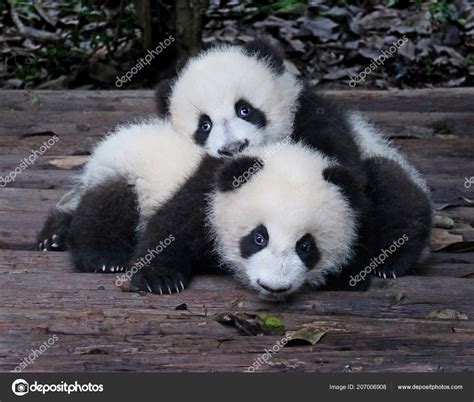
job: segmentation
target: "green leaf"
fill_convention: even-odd
[[[284,329],[285,327],[284,323],[281,320],[275,316],[268,313],[261,312],[254,315],[260,319],[261,323],[260,324],[272,329]]]

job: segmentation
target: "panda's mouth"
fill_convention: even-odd
[[[279,287],[275,288],[265,284],[258,279],[257,282],[258,285],[267,292],[271,294],[281,294],[286,293],[290,290],[292,286],[290,285],[286,287]]]

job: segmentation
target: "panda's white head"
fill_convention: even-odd
[[[338,273],[350,259],[357,234],[357,213],[353,208],[344,188],[355,183],[351,174],[347,169],[337,165],[317,152],[297,144],[282,146],[265,160],[261,160],[262,152],[238,157],[228,162],[218,174],[216,190],[210,198],[208,218],[211,231],[216,243],[216,250],[223,263],[245,284],[255,289],[265,299],[280,300],[297,291],[305,284],[318,286],[323,285],[328,274]]]
[[[205,148],[210,155],[217,157],[232,157],[244,150],[278,141],[283,133],[291,132],[301,86],[296,77],[285,69],[283,59],[274,48],[265,42],[256,41],[243,46],[224,46],[205,51],[190,59],[174,80],[162,83],[157,92],[158,112],[161,117],[169,117],[175,130],[179,133],[189,137]]]

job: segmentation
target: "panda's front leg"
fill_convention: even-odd
[[[186,232],[175,229],[165,217],[169,215],[160,210],[149,222],[137,246],[134,258],[130,262],[128,270],[132,273],[130,291],[144,291],[162,295],[178,293],[185,289],[192,277],[192,253],[189,249],[190,242]]]
[[[151,263],[144,267],[131,277],[131,290],[136,291],[144,291],[161,295],[168,294],[178,293],[185,289],[191,278],[190,270],[177,267],[169,267],[163,266],[159,263]]]

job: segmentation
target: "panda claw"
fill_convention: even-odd
[[[38,246],[38,250],[42,250],[42,244],[44,243],[40,242]]]
[[[110,269],[111,272],[114,272],[115,268],[112,266]]]
[[[180,291],[177,284],[175,284],[175,288],[177,293],[180,293]]]
[[[148,283],[146,283],[146,286],[149,292],[152,293],[152,290]]]
[[[54,242],[60,237],[56,234],[53,234],[52,239]]]
[[[170,296],[171,294],[172,296],[172,294],[171,290],[169,286],[167,286],[167,288]]]
[[[106,270],[106,268],[105,263],[102,267],[102,271],[105,272]]]
[[[59,248],[59,245],[55,242],[53,243],[52,243],[51,247],[55,248]]]
[[[182,290],[184,290],[184,285],[182,281],[181,280],[179,281],[181,286]]]
[[[47,238],[44,242],[44,247],[46,248],[49,243],[49,241]]]
[[[386,273],[383,273],[383,276],[385,280],[386,278]]]
[[[160,285],[159,289],[160,295],[163,295],[162,289]]]
[[[43,248],[43,250],[41,251],[46,252],[47,250],[47,248]]]
[[[392,275],[394,279],[397,279],[397,277],[395,273],[396,272],[392,272]]]

